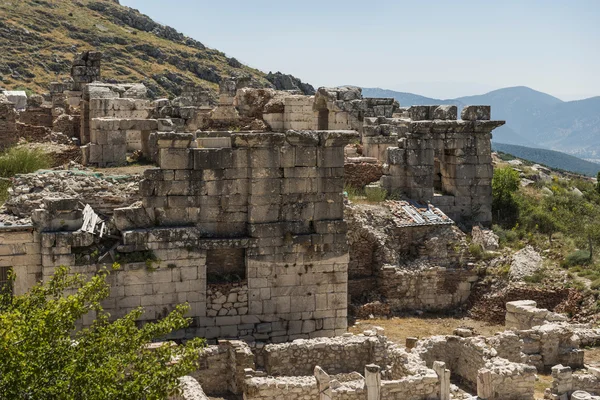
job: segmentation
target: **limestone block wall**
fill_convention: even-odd
[[[463,109],[462,120],[456,120],[456,109],[449,106],[414,106],[409,109],[411,119],[408,125],[408,131],[400,136],[397,147],[389,147],[384,161],[388,164],[380,183],[390,192],[399,192],[414,200],[429,201],[443,200],[437,206],[455,221],[479,222],[486,224],[491,222],[491,181],[493,172],[491,161],[491,131],[505,123],[501,121],[490,121],[490,108],[485,106],[468,106]],[[445,197],[441,199],[433,195],[436,190],[453,197],[453,201]]]
[[[458,376],[472,389],[477,388],[478,397],[488,399],[533,399],[536,368],[528,365],[514,362],[498,357],[498,352],[486,342],[485,338],[481,337],[462,338],[454,336],[435,336],[419,341],[413,352],[418,354],[429,367],[435,361],[444,361],[454,376]]]
[[[199,355],[199,368],[190,375],[198,380],[206,393],[210,395],[220,395],[228,393],[241,393],[243,389],[245,377],[245,369],[255,369],[254,357],[250,349],[246,343],[235,340],[230,341],[226,340],[221,340],[218,344],[209,346],[201,351]]]
[[[84,85],[100,79],[101,73],[101,65],[102,53],[98,52],[86,51],[87,52],[78,53],[75,57],[72,64],[71,73],[73,80],[73,90],[81,90]]]
[[[240,282],[229,284],[211,284],[207,286],[207,317],[223,316],[248,315],[248,287],[246,282]]]
[[[567,321],[567,317],[563,315],[551,312],[546,309],[537,308],[537,303],[532,300],[521,300],[521,301],[506,302],[506,310],[505,326],[509,328],[514,328],[518,330],[527,330],[537,326],[542,325],[547,322]]]
[[[16,143],[18,138],[16,134],[16,127],[17,113],[14,107],[13,103],[7,101],[3,102],[0,98],[0,148],[4,148]]]
[[[374,157],[384,163],[387,159],[387,149],[390,147],[397,147],[398,139],[402,137],[408,132],[409,126],[409,120],[405,118],[387,118],[382,116],[378,117],[372,117],[364,118],[364,123],[361,142],[363,146],[363,154],[368,157]]]
[[[278,399],[301,400],[320,400],[316,379],[312,376],[306,376],[304,377],[256,377],[246,380],[246,388],[244,392],[244,398],[247,400],[265,400]]]
[[[472,286],[478,279],[476,271],[465,269],[460,269],[441,267],[434,267],[417,270],[386,265],[379,271],[377,279],[378,291],[386,300],[393,310],[428,310],[432,311],[449,309],[463,304],[470,295]]]
[[[597,368],[592,368],[574,373],[571,367],[565,366],[558,364],[552,368],[552,376],[553,380],[551,388],[545,393],[545,398],[555,400],[575,397],[570,397],[575,391],[584,391],[596,396],[600,395],[600,374]]]
[[[455,336],[434,336],[420,341],[417,346],[413,351],[419,355],[426,363],[428,367],[432,366],[434,361],[443,361],[452,372],[453,375],[461,377],[472,388],[476,388],[478,370],[485,367],[487,361],[496,355],[494,350],[486,345],[483,338],[462,338]]]
[[[365,366],[372,363],[383,365],[387,364],[386,354],[387,342],[384,336],[373,336],[354,336],[305,340],[300,339],[291,343],[279,344],[272,344],[265,346],[264,353],[265,370],[269,375],[282,376],[294,376],[311,375],[317,365],[330,374],[348,373],[354,371],[364,371]]]
[[[529,330],[517,331],[523,342],[522,352],[524,355],[524,359],[528,364],[536,366],[539,370],[546,370],[559,363],[568,366],[575,368],[581,368],[584,364],[584,351],[580,349],[580,339],[577,333],[578,330],[566,324],[560,324],[548,323]]]
[[[34,230],[33,226],[24,226],[20,227],[0,227],[0,267],[7,267],[12,269],[16,276],[13,288],[13,294],[18,295],[24,294],[42,278],[42,260],[40,248],[40,235]]]
[[[200,267],[205,261],[202,251],[181,249],[175,250],[157,249],[152,252],[154,256],[140,262],[126,262],[126,256],[118,270],[111,272],[107,279],[110,289],[110,295],[102,304],[104,308],[114,318],[122,317],[132,310],[140,306],[144,307],[144,313],[140,320],[150,321],[162,318],[177,305],[187,302],[191,306],[187,316],[196,317],[205,313],[205,299],[199,292],[198,288],[205,286],[205,280]],[[104,267],[103,263],[95,264],[85,264],[84,251],[94,243],[94,236],[86,232],[74,231],[76,232],[45,232],[41,233],[42,276],[45,280],[50,278],[58,267],[62,265],[72,266],[72,272],[91,276]]]
[[[315,115],[315,111],[313,111],[314,96],[303,96],[298,95],[286,97],[284,99],[285,110],[283,114],[283,130],[313,130],[318,129],[317,122]],[[347,127],[342,128],[347,130]],[[272,119],[270,122],[274,122]]]
[[[85,145],[90,142],[91,121],[96,118],[138,119],[149,119],[155,110],[150,101],[144,98],[137,93],[125,89],[132,85],[115,85],[95,83],[84,86],[80,105],[81,123],[80,131],[81,137],[81,143]]]
[[[140,188],[144,207],[116,210],[116,224],[124,233],[124,243],[133,249],[176,248],[183,246],[207,246],[207,264],[202,266],[204,277],[230,273],[229,268],[213,269],[220,264],[210,260],[218,254],[209,250],[216,246],[223,251],[237,252],[242,277],[247,285],[247,305],[240,301],[231,304],[235,309],[213,316],[215,309],[199,318],[196,334],[210,338],[230,337],[281,342],[292,339],[341,334],[345,332],[347,309],[347,270],[348,256],[343,217],[343,146],[357,134],[348,131],[306,132],[291,131],[287,133],[248,133],[230,134],[232,148],[190,148],[194,134],[157,133],[157,141],[160,169],[147,170]],[[157,226],[168,227],[164,236],[156,235]],[[133,229],[147,226],[147,237]],[[200,292],[206,302],[207,287],[200,287]]]
[[[82,148],[84,165],[97,165],[101,167],[126,165],[127,159],[127,151],[144,150],[146,155],[150,155],[148,143],[150,132],[158,128],[157,120],[152,119],[116,118],[104,117],[102,118],[93,118],[91,122],[90,143]]]

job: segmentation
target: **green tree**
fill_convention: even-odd
[[[493,213],[500,221],[514,221],[518,216],[518,207],[514,198],[514,193],[519,189],[520,183],[520,177],[518,172],[509,167],[504,167],[495,169],[492,181],[492,189],[493,201],[492,205]]]
[[[596,189],[597,193],[599,193],[600,195],[600,170],[597,174],[597,178]]]
[[[138,327],[136,320],[144,313],[140,307],[124,317],[111,322],[99,303],[108,297],[110,289],[105,279],[109,272],[105,269],[88,280],[77,274],[71,274],[68,268],[61,266],[47,283],[36,285],[28,294],[13,297],[8,293],[0,293],[0,399],[58,399],[73,400],[128,399],[164,399],[178,390],[178,378],[195,369],[199,351],[205,344],[204,339],[194,339],[183,345],[148,346],[155,340],[164,337],[173,331],[187,327],[190,321],[184,317],[188,305],[179,305],[165,319]],[[77,321],[89,312],[96,313],[95,322],[87,328],[76,329]]]
[[[545,210],[541,208],[537,208],[530,216],[530,221],[539,232],[543,234],[548,235],[549,241],[552,244],[552,236],[561,230],[561,224],[558,218],[557,219],[552,210]]]

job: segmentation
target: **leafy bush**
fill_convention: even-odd
[[[583,250],[578,250],[568,255],[563,262],[563,266],[568,267],[581,266],[590,264],[590,255],[589,251]]]
[[[103,270],[88,280],[80,274],[72,274],[67,267],[59,267],[49,282],[37,284],[28,294],[13,297],[7,293],[0,295],[0,347],[3,351],[0,360],[0,394],[6,399],[164,399],[177,392],[179,384],[178,378],[198,369],[198,351],[206,345],[203,339],[193,339],[182,345],[148,346],[153,342],[189,325],[191,320],[183,316],[190,306],[180,304],[163,319],[138,327],[137,321],[143,313],[143,309],[137,308],[112,322],[100,303],[110,295],[110,288],[106,281],[109,271]],[[76,330],[77,321],[92,311],[96,313],[96,320],[87,328]]]
[[[492,204],[493,214],[497,219],[498,221],[507,222],[513,222],[518,216],[518,205],[514,198],[514,193],[520,188],[520,180],[519,173],[510,167],[504,167],[495,169],[492,181],[492,190],[493,200]]]
[[[519,233],[514,229],[505,229],[495,223],[492,227],[493,232],[498,236],[499,240],[499,244],[504,245],[515,242],[519,239]]]

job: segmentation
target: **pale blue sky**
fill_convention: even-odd
[[[334,86],[347,84],[414,92],[431,97],[454,97],[481,93],[501,87],[524,85],[569,100],[600,95],[600,0],[463,0],[457,1],[435,0],[420,1],[388,0],[370,1],[344,0],[305,0],[301,1],[233,0],[221,1],[209,0],[121,0],[121,4],[135,8],[156,20],[265,72],[277,70],[294,75],[316,86]]]

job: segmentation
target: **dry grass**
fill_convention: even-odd
[[[491,325],[484,322],[463,318],[454,318],[443,316],[432,316],[427,315],[418,318],[414,317],[396,317],[388,319],[379,319],[359,320],[347,330],[355,334],[370,329],[375,326],[379,326],[383,328],[388,339],[399,344],[404,344],[407,337],[415,337],[420,338],[437,335],[448,335],[453,333],[454,329],[461,327],[466,327],[473,328],[476,334],[490,336],[505,330],[505,326]]]

